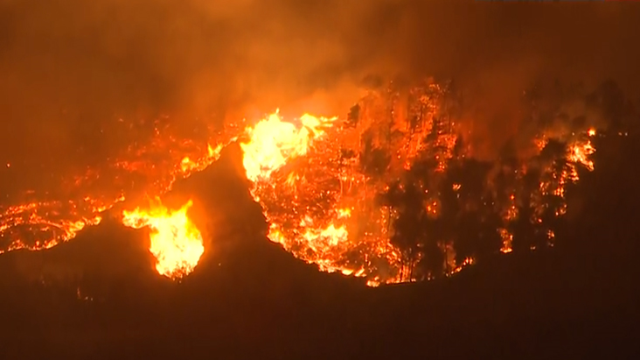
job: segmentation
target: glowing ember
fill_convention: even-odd
[[[171,211],[162,205],[159,199],[158,198],[151,208],[147,210],[137,209],[133,211],[123,211],[123,225],[138,229],[145,227],[150,227],[150,251],[157,259],[156,269],[160,274],[173,279],[181,278],[193,271],[204,251],[203,239],[200,232],[188,217],[187,212],[192,205],[191,200],[177,211]]]
[[[122,200],[122,198],[118,198],[111,201],[97,200],[86,198],[78,201],[37,201],[1,208],[4,212],[0,214],[0,239],[8,241],[6,250],[0,248],[0,253],[24,248],[32,250],[48,249],[60,243],[74,238],[76,234],[87,226],[96,225],[100,223],[102,219],[101,213],[112,205]]]

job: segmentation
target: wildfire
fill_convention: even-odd
[[[438,184],[443,182],[450,166],[457,167],[465,160],[465,151],[455,150],[460,131],[439,105],[445,90],[432,83],[413,91],[404,103],[397,94],[373,94],[358,103],[346,119],[324,118],[305,115],[299,119],[285,120],[276,112],[245,130],[246,141],[241,144],[246,175],[253,182],[252,195],[262,206],[270,227],[268,237],[302,260],[318,265],[321,270],[366,277],[369,285],[436,277],[439,271],[452,274],[475,262],[473,254],[461,258],[455,255],[459,248],[450,240],[455,234],[435,236],[429,233],[414,236],[430,238],[444,254],[444,261],[424,274],[414,270],[418,263],[433,255],[428,252],[409,250],[393,241],[406,241],[408,228],[403,230],[400,217],[408,211],[401,203],[396,203],[394,192],[407,193],[406,181],[413,184],[422,205],[412,217],[422,217],[438,223],[443,207],[451,208],[452,201],[460,206],[459,212],[478,211],[478,201],[501,214],[501,223],[493,230],[502,243],[495,250],[504,253],[513,251],[513,224],[519,221],[521,207],[532,206],[533,217],[524,219],[541,228],[551,247],[555,232],[546,228],[546,213],[551,206],[553,216],[560,217],[567,211],[564,199],[567,184],[578,181],[577,167],[582,166],[590,171],[595,168],[590,156],[595,150],[589,138],[595,136],[595,130],[587,128],[570,139],[565,151],[556,151],[551,161],[526,160],[509,175],[514,182],[504,200],[500,203],[483,201],[484,194],[470,195],[462,183],[455,181],[448,186],[454,197],[445,204]],[[519,189],[523,174],[540,165],[540,186],[525,193]],[[532,139],[541,154],[560,141],[555,134],[542,133]],[[414,168],[427,165],[416,178]],[[551,194],[558,198],[558,204],[549,203]],[[398,181],[401,185],[394,190],[389,186]],[[387,196],[388,200],[380,202],[380,195]]]
[[[306,114],[299,119],[286,121],[276,112],[246,130],[246,141],[241,144],[247,178],[253,181],[252,195],[262,205],[266,217],[271,224],[268,236],[299,258],[318,265],[321,270],[368,277],[370,284],[411,280],[400,251],[390,243],[396,210],[388,206],[377,204],[378,195],[406,170],[406,164],[412,163],[427,146],[437,147],[438,171],[442,171],[455,143],[455,137],[451,136],[451,124],[433,125],[432,121],[436,114],[433,108],[416,124],[410,124],[408,120],[398,125],[398,119],[380,106],[387,100],[373,96],[362,100],[365,111],[359,119],[346,120],[335,117],[317,117]],[[362,156],[390,156],[385,169],[364,169]],[[400,126],[408,141],[390,143],[387,135],[390,128]],[[434,130],[443,135],[431,144],[420,134]],[[375,150],[385,145],[398,146],[402,147],[396,152],[387,148],[385,154]],[[431,200],[427,206],[431,215],[437,212],[437,201]],[[380,171],[387,174],[370,173]]]
[[[252,182],[251,195],[262,207],[269,226],[268,237],[298,258],[317,265],[321,270],[365,277],[369,285],[427,279],[455,273],[476,261],[476,251],[486,251],[484,247],[464,248],[488,239],[497,252],[510,253],[521,238],[513,228],[529,224],[535,236],[541,233],[551,247],[555,234],[550,224],[567,212],[565,194],[570,184],[577,182],[580,167],[592,172],[596,166],[590,156],[596,151],[592,141],[597,132],[591,128],[549,131],[542,128],[531,141],[537,151],[531,158],[518,158],[512,163],[486,163],[473,159],[462,135],[468,132],[455,122],[446,105],[448,88],[427,80],[405,94],[393,90],[374,92],[357,102],[346,117],[322,117],[306,114],[296,119],[284,119],[278,111],[248,126],[242,122],[231,124],[228,133],[210,136],[207,143],[177,137],[159,128],[149,142],[134,144],[102,166],[88,168],[62,185],[76,200],[29,201],[0,209],[0,239],[8,243],[7,250],[48,248],[72,238],[83,228],[100,222],[102,212],[127,199],[144,194],[159,197],[171,189],[175,181],[205,169],[219,158],[221,150],[230,142],[238,140],[243,153],[242,161],[247,179]],[[157,272],[172,278],[180,278],[193,270],[204,250],[201,234],[186,215],[192,201],[172,212],[157,199],[150,208],[123,213],[123,224],[136,228],[149,227],[151,231],[151,252],[157,258]],[[486,184],[497,182],[486,169],[498,169],[501,184],[492,188]],[[461,229],[474,228],[462,236],[477,237],[472,241],[459,241]],[[24,232],[38,234],[35,239],[27,239]],[[525,248],[546,246],[539,242]]]
[[[364,274],[364,267],[340,262],[344,254],[359,243],[350,240],[347,224],[351,216],[351,209],[338,202],[335,184],[339,186],[340,180],[332,186],[327,182],[337,174],[334,169],[323,167],[333,160],[330,153],[338,149],[327,147],[328,135],[335,135],[333,126],[337,118],[318,117],[307,114],[293,121],[285,121],[277,112],[245,130],[247,140],[240,144],[244,154],[243,161],[247,178],[253,181],[252,195],[265,208],[265,214],[271,225],[268,237],[273,241],[282,244],[285,248],[304,260],[315,263],[323,270],[331,272],[339,271],[345,274]],[[324,151],[324,157],[320,157],[318,151]]]
[[[133,211],[123,211],[123,225],[138,229],[145,227],[150,227],[150,251],[157,260],[156,269],[160,274],[173,279],[179,279],[193,271],[204,251],[203,239],[200,232],[189,218],[187,212],[194,203],[190,200],[178,210],[172,212],[163,206],[160,200],[156,199],[148,210],[138,208]]]

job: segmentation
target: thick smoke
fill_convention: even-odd
[[[628,89],[640,80],[639,57],[640,9],[630,4],[502,4],[469,1],[361,0],[244,0],[240,1],[170,0],[0,0],[0,107],[3,119],[0,129],[1,163],[12,163],[13,174],[41,174],[68,163],[102,157],[122,141],[108,127],[118,119],[149,119],[164,113],[179,123],[211,122],[265,113],[277,107],[294,114],[305,111],[341,114],[359,97],[362,88],[371,85],[371,79],[390,79],[399,75],[411,78],[427,75],[456,79],[465,94],[465,121],[471,122],[479,143],[498,144],[523,127],[519,100],[525,87],[545,77],[593,83],[612,77]],[[4,176],[2,187],[25,177]]]

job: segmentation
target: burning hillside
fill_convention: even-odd
[[[560,127],[538,122],[536,132],[527,140],[534,150],[525,156],[508,145],[497,159],[490,161],[476,159],[467,138],[468,131],[455,112],[456,94],[450,87],[427,80],[404,92],[391,86],[383,91],[372,92],[353,106],[346,117],[319,117],[306,114],[297,119],[284,119],[277,112],[252,125],[232,124],[222,133],[211,133],[206,142],[177,137],[166,129],[156,128],[149,143],[134,145],[101,167],[88,168],[83,174],[70,178],[58,200],[30,201],[5,207],[0,216],[0,237],[5,251],[23,248],[34,250],[45,249],[72,238],[81,228],[101,222],[101,214],[123,201],[129,209],[145,196],[155,198],[169,191],[176,179],[188,177],[216,161],[223,146],[237,139],[244,153],[243,163],[254,199],[261,205],[270,227],[268,237],[302,260],[319,265],[320,270],[365,277],[370,285],[421,280],[455,273],[463,267],[491,254],[553,246],[555,237],[566,225],[563,218],[567,210],[566,193],[584,172],[592,171],[596,166],[590,156],[596,151],[593,139],[598,136],[594,124],[586,120],[569,122]],[[202,253],[202,238],[187,217],[188,204],[175,214],[160,206],[154,210],[125,212],[123,220],[126,226],[151,228],[151,252],[157,257],[159,273],[172,277],[180,277],[192,271]]]
[[[522,237],[537,239],[525,247],[531,248],[552,246],[557,222],[566,213],[565,188],[579,180],[580,168],[590,172],[595,167],[589,157],[595,150],[589,139],[597,134],[588,124],[551,136],[542,131],[530,141],[538,145],[537,153],[530,158],[504,157],[494,164],[473,159],[469,147],[464,145],[463,131],[446,106],[452,95],[447,87],[431,82],[427,82],[404,94],[391,89],[383,93],[373,93],[356,104],[345,119],[311,117],[306,115],[292,122],[283,121],[276,113],[246,131],[248,140],[242,144],[247,177],[254,182],[253,195],[262,206],[270,226],[269,238],[303,260],[317,264],[322,270],[367,277],[370,284],[411,281],[451,274],[479,257],[495,252],[510,252]],[[519,234],[526,222],[529,227],[526,234]]]

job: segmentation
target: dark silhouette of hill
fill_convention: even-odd
[[[239,179],[237,149],[230,149],[218,164],[175,187],[175,197],[196,197],[194,213],[198,225],[212,240],[193,274],[177,284],[155,274],[143,231],[128,230],[113,220],[83,232],[76,240],[42,253],[14,252],[0,257],[2,295],[0,302],[2,359],[50,358],[55,359],[177,359],[355,359],[496,358],[500,359],[635,358],[639,353],[640,300],[638,257],[638,213],[634,210],[639,200],[634,161],[640,153],[638,139],[631,136],[603,139],[607,146],[599,146],[598,170],[581,181],[580,213],[571,219],[571,229],[553,250],[510,254],[488,258],[450,278],[430,282],[366,288],[361,281],[324,273],[294,258],[264,237],[266,226],[258,208]],[[32,269],[49,269],[48,264],[73,264],[74,271],[55,269],[43,281]]]

